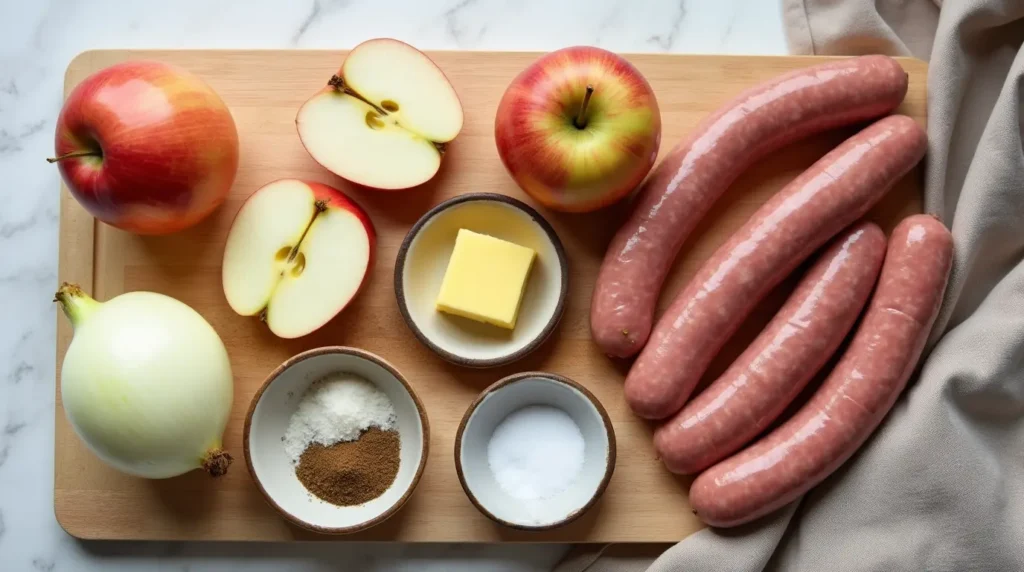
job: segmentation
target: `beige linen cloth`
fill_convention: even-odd
[[[957,249],[951,281],[923,368],[872,439],[844,467],[794,505],[745,527],[728,531],[704,530],[671,547],[610,546],[600,556],[595,548],[581,547],[557,568],[557,572],[778,571],[838,572],[849,571],[1024,571],[1024,226],[1024,159],[1021,142],[1024,71],[1024,0],[782,0],[788,38],[792,52],[837,55],[880,53],[915,56],[929,61],[928,114],[929,152],[926,161],[926,210],[938,214],[953,231]]]

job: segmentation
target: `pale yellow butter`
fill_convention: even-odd
[[[461,228],[457,235],[454,249],[448,264],[436,302],[436,310],[509,329],[514,329],[527,282],[536,254],[534,250],[510,242]]]

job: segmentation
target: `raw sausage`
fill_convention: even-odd
[[[625,396],[634,413],[644,418],[661,419],[676,413],[684,404],[714,356],[762,298],[811,253],[866,212],[877,201],[924,156],[926,148],[926,134],[910,117],[895,115],[881,119],[840,144],[761,206],[701,267],[659,321],[649,341],[626,377]]]
[[[665,465],[674,473],[692,474],[703,470],[740,449],[759,434],[778,417],[826,362],[849,332],[874,287],[886,251],[886,237],[875,223],[861,222],[839,236],[804,276],[790,297],[761,334],[725,372],[672,419],[657,429],[654,436],[655,447]]]
[[[594,340],[606,354],[616,357],[629,357],[640,351],[648,338],[661,287],[683,242],[703,216],[742,171],[760,157],[794,141],[828,129],[888,114],[902,102],[907,90],[907,75],[896,61],[884,56],[863,56],[795,71],[747,91],[707,118],[663,160],[641,188],[633,214],[613,238],[602,264],[591,303],[591,329]]]
[[[633,213],[611,241],[600,270],[591,304],[591,335],[603,352],[614,357],[628,357],[637,353],[647,341],[661,287],[682,244],[708,210],[745,168],[761,157],[792,142],[829,129],[890,114],[902,101],[907,91],[907,75],[896,61],[885,56],[873,55],[831,62],[789,73],[744,92],[700,123],[694,131],[673,149],[641,187]]]
[[[895,115],[881,119],[836,147],[759,208],[702,266],[660,319],[648,343],[626,376],[625,391],[627,402],[638,416],[659,420],[677,412],[684,404],[715,355],[763,297],[810,254],[840,230],[861,216],[924,156],[927,142],[924,132],[910,117]]]
[[[691,505],[702,520],[712,526],[725,527],[746,523],[791,502],[825,479],[854,454],[892,407],[917,364],[940,305],[951,265],[953,246],[951,234],[937,219],[928,215],[916,215],[903,220],[892,233],[876,293],[850,345],[831,374],[803,408],[779,428],[745,450],[705,471],[694,482],[690,491]]]

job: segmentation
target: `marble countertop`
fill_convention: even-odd
[[[783,54],[786,50],[778,2],[762,0],[647,0],[389,0],[177,0],[172,2],[143,0],[3,0],[0,27],[0,171],[5,175],[0,190],[0,301],[3,323],[0,330],[0,566],[4,571],[103,570],[381,570],[547,570],[562,556],[565,546],[380,545],[344,543],[262,544],[81,542],[67,535],[56,523],[53,511],[53,469],[55,305],[50,302],[57,281],[58,172],[42,160],[52,153],[55,121],[60,108],[64,68],[79,51],[100,48],[349,48],[369,37],[394,36],[424,49],[549,50],[575,44],[589,44],[624,52]],[[363,566],[351,564],[358,555]]]

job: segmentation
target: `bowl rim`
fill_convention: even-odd
[[[442,358],[451,363],[469,368],[491,368],[509,364],[523,358],[537,349],[551,336],[559,323],[564,312],[567,300],[569,276],[567,256],[563,244],[552,226],[538,211],[518,199],[505,195],[496,193],[474,192],[456,196],[439,203],[417,220],[403,239],[396,258],[394,276],[394,287],[399,310],[405,322],[418,340]],[[452,207],[464,202],[489,201],[503,203],[522,211],[540,226],[555,249],[558,259],[561,278],[561,285],[555,310],[539,334],[522,348],[508,354],[493,358],[471,358],[452,353],[442,348],[432,341],[417,325],[408,308],[403,283],[407,255],[412,242],[427,223],[439,214]]]
[[[615,470],[617,454],[617,446],[614,428],[607,411],[595,395],[582,385],[572,379],[553,373],[538,371],[527,371],[506,376],[484,389],[474,400],[467,409],[458,427],[454,445],[454,455],[456,471],[461,487],[473,505],[483,514],[495,522],[514,529],[529,531],[547,531],[567,525],[585,514],[602,497],[610,482]],[[486,509],[473,493],[466,481],[462,462],[461,447],[465,430],[472,415],[487,396],[511,384],[530,378],[538,378],[564,385],[576,390],[586,398],[597,411],[603,423],[608,442],[604,476],[586,504],[556,522],[540,525],[526,525],[515,523],[502,519]]]
[[[394,366],[384,359],[368,351],[348,346],[325,346],[304,351],[287,359],[270,373],[251,400],[246,414],[243,430],[243,454],[248,472],[266,501],[288,521],[304,529],[323,534],[348,534],[366,530],[383,522],[399,511],[407,502],[418,485],[426,466],[429,451],[430,435],[429,421],[423,404],[408,381]],[[298,518],[282,508],[266,489],[253,467],[250,450],[250,439],[252,419],[255,410],[262,398],[266,389],[288,369],[300,362],[315,357],[328,354],[337,354],[354,356],[375,363],[385,369],[398,380],[412,399],[421,422],[420,460],[411,482],[400,498],[386,510],[373,518],[362,523],[346,527],[327,527],[314,524]]]

